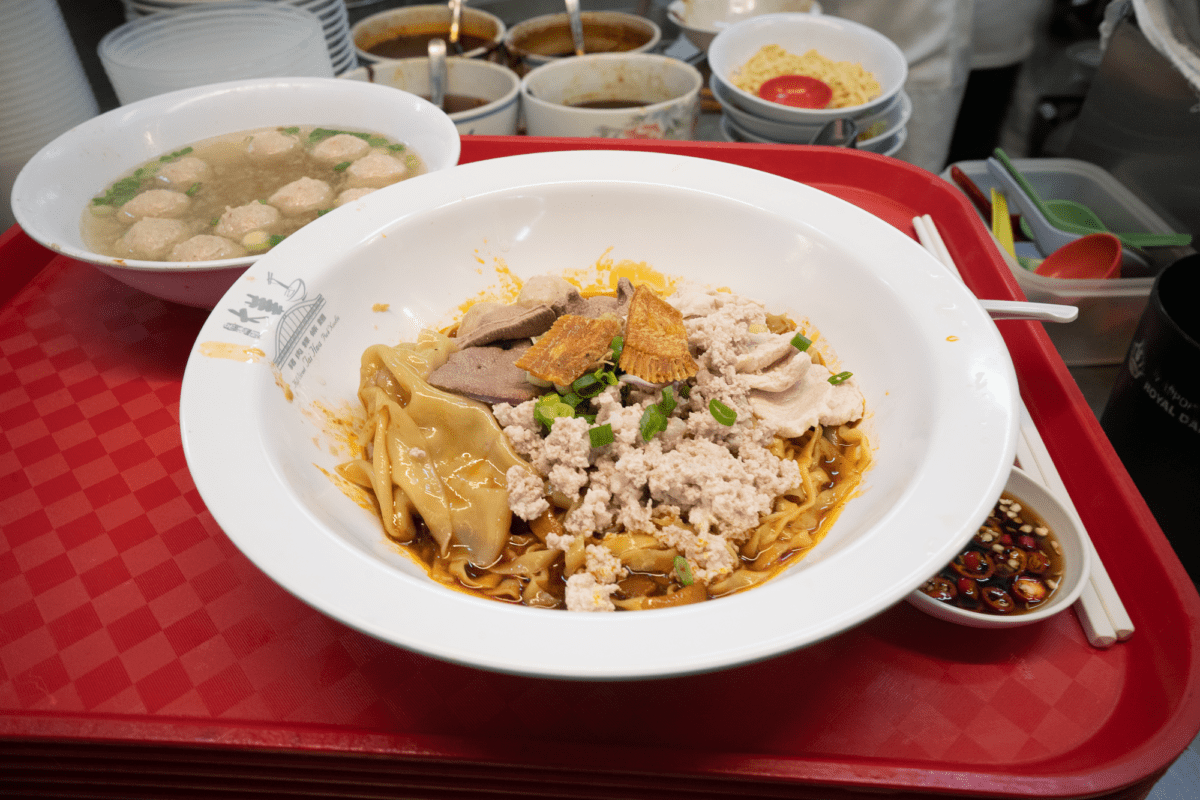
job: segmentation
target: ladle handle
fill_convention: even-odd
[[[574,49],[576,55],[581,56],[585,54],[583,30],[579,4],[579,0],[564,0],[567,12],[570,30]]]
[[[460,41],[463,0],[449,0],[449,4],[451,13],[451,20],[449,32],[449,41],[451,45],[455,47],[457,52],[461,54],[462,50]]]
[[[446,62],[446,42],[439,38],[429,39],[428,46],[429,70],[429,89],[430,101],[439,108],[444,108],[447,69]]]

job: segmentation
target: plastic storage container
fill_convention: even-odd
[[[1025,269],[1011,267],[1019,284],[1029,301],[1067,304],[1079,307],[1079,318],[1072,323],[1047,325],[1046,330],[1064,362],[1070,366],[1118,364],[1124,360],[1129,343],[1147,302],[1154,277],[1123,278],[1112,280],[1059,279],[1041,276]],[[1013,163],[1043,199],[1071,199],[1089,206],[1112,231],[1171,233],[1171,227],[1128,189],[1103,169],[1084,160],[1048,159],[1014,159]],[[987,195],[996,184],[987,169],[986,161],[960,161],[956,165]],[[941,176],[950,182],[950,166]],[[990,220],[984,220],[986,226],[990,228]]]

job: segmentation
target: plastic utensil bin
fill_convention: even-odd
[[[1047,332],[1063,360],[1069,366],[1119,364],[1124,360],[1129,343],[1148,300],[1154,277],[1123,278],[1110,280],[1050,278],[1010,265],[1019,285],[1029,301],[1066,304],[1079,307],[1079,318],[1071,323],[1046,325]],[[1112,231],[1171,233],[1171,227],[1121,183],[1100,167],[1079,159],[1014,159],[1013,163],[1043,199],[1070,199],[1089,206]],[[955,164],[988,196],[996,183],[988,172],[985,160],[959,162]],[[949,165],[941,176],[952,183]],[[983,220],[990,230],[991,220]]]

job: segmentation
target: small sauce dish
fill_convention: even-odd
[[[1014,467],[996,509],[950,565],[939,571],[907,597],[908,602],[934,617],[975,628],[1004,628],[1024,626],[1039,622],[1070,607],[1081,595],[1090,574],[1090,548],[1086,546],[1081,521],[1052,492],[1019,468]],[[1051,588],[1047,599],[1026,606],[1020,595],[1034,593]],[[1050,563],[1040,568],[1036,562],[1045,559],[1048,553]],[[961,607],[974,605],[978,610]]]

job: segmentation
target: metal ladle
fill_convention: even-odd
[[[429,94],[431,102],[439,108],[444,110],[445,97],[447,80],[446,43],[439,38],[429,39],[428,46]]]
[[[855,149],[858,135],[858,129],[854,120],[849,118],[837,118],[827,123],[821,128],[813,139],[811,144],[844,147]]]
[[[580,56],[585,54],[583,29],[579,4],[579,0],[564,0],[568,17],[569,26],[573,44],[575,55]]]
[[[463,0],[449,0],[449,5],[451,13],[451,20],[449,32],[449,43],[454,49],[456,55],[463,55],[464,51],[460,40]]]

